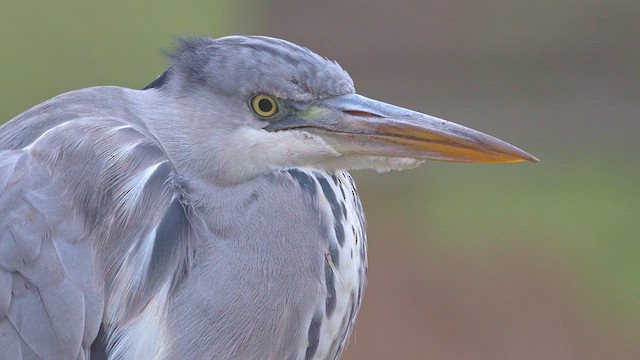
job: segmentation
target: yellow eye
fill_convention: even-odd
[[[251,98],[250,103],[252,110],[260,117],[264,118],[268,118],[276,115],[279,111],[278,103],[276,99],[269,95],[261,94],[255,96]]]

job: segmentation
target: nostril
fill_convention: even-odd
[[[364,111],[356,110],[343,110],[343,113],[353,116],[364,117],[376,117],[381,118],[382,116]]]

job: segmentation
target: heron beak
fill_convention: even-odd
[[[300,112],[298,120],[293,123],[280,125],[289,128],[300,128],[320,134],[329,143],[342,153],[354,153],[358,154],[458,162],[489,163],[518,162],[527,161],[538,162],[537,158],[520,149],[494,137],[466,127],[441,119],[354,94],[336,97],[323,100]]]

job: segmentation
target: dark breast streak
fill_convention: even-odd
[[[292,169],[287,172],[295,179],[300,187],[311,197],[328,220],[326,231],[327,246],[324,256],[324,275],[325,299],[320,303],[308,327],[308,343],[305,353],[305,360],[316,359],[337,359],[344,348],[355,322],[366,280],[367,263],[366,254],[365,221],[357,191],[350,175],[344,171],[333,174],[303,169]]]

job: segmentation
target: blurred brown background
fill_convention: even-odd
[[[339,61],[352,75],[361,94],[458,122],[507,140],[541,158],[540,164],[484,165],[428,164],[417,170],[379,175],[369,171],[355,173],[369,221],[370,280],[356,329],[344,359],[640,359],[640,351],[640,5],[639,1],[552,0],[499,2],[461,1],[294,1],[201,1],[166,4],[114,2],[6,2],[0,15],[1,120],[7,120],[31,106],[64,91],[95,85],[118,85],[141,88],[167,67],[156,49],[170,47],[172,35],[200,34],[214,37],[236,33],[257,33],[285,38]]]

